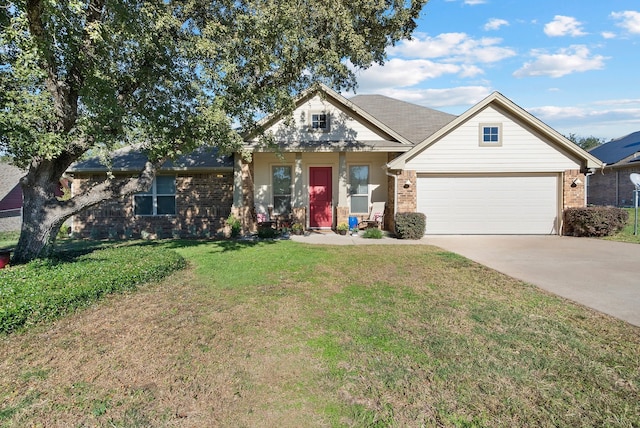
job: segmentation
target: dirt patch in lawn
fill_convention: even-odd
[[[0,353],[0,370],[3,374],[0,384],[2,412],[19,426],[24,422],[37,420],[42,426],[55,427],[108,425],[113,426],[288,426],[323,425],[304,397],[309,395],[304,379],[313,377],[319,364],[304,347],[291,340],[284,342],[283,338],[293,336],[280,333],[298,328],[300,307],[281,294],[292,292],[282,287],[262,288],[261,303],[228,299],[202,298],[212,292],[197,282],[190,270],[134,294],[116,296],[88,310],[32,332],[2,339]],[[269,293],[278,294],[278,299],[269,299]],[[226,307],[216,306],[216,302],[223,300]]]

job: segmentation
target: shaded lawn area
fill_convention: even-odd
[[[101,303],[59,321],[0,339],[0,426],[107,426],[111,427],[174,426],[287,426],[640,426],[640,329],[555,297],[454,254],[430,246],[312,246],[291,242],[175,242],[165,243],[188,260],[189,268],[131,294],[112,296]]]
[[[629,215],[629,218],[627,223],[623,230],[613,235],[608,237],[604,237],[603,239],[616,241],[633,243],[640,244],[640,207],[638,213],[638,234],[636,235],[634,234],[635,224],[635,208],[625,208]]]

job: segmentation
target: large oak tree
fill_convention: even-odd
[[[420,11],[427,0],[159,0],[155,1],[121,0],[0,0],[0,149],[16,165],[28,171],[21,181],[24,197],[24,215],[20,238],[14,254],[14,264],[49,255],[54,238],[62,223],[73,214],[108,199],[123,197],[150,187],[157,167],[170,157],[193,150],[197,145],[208,144],[231,150],[241,140],[235,129],[251,129],[259,115],[290,109],[293,95],[319,81],[339,89],[355,86],[355,71],[384,61],[386,48],[411,34]],[[116,145],[140,143],[150,160],[140,174],[123,183],[109,178],[65,202],[57,199],[54,191],[62,174],[72,163],[88,153],[110,152]]]

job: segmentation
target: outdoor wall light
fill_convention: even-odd
[[[578,176],[576,179],[574,179],[571,185],[571,187],[576,187],[581,184],[582,184],[582,182]]]
[[[405,185],[404,183],[404,188],[409,188],[412,184],[410,180],[406,180]]]

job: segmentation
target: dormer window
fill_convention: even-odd
[[[480,134],[479,137],[479,142],[480,146],[494,147],[502,145],[502,128],[501,124],[481,124],[479,127]]]
[[[311,113],[311,131],[329,132],[329,115],[325,113]]]

